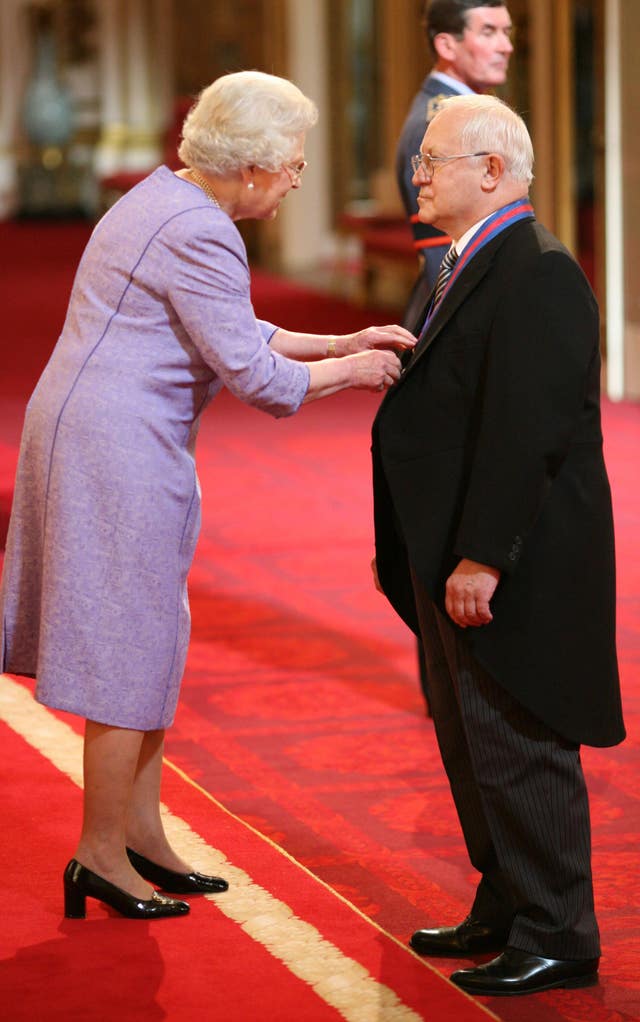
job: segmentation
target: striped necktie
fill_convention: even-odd
[[[452,245],[442,261],[438,274],[435,287],[432,309],[436,308],[440,301],[452,271],[458,258],[458,253]]]

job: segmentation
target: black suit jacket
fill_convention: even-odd
[[[418,627],[408,564],[412,565],[434,601],[444,610],[445,580],[462,557],[499,567],[502,576],[492,603],[494,619],[488,626],[464,630],[478,661],[529,710],[569,740],[594,745],[613,745],[624,738],[615,645],[615,565],[610,491],[603,459],[599,404],[599,311],[585,276],[565,248],[539,224],[526,221],[511,226],[477,253],[450,288],[398,383],[385,395],[372,430],[377,565],[382,587],[396,610],[417,634]]]

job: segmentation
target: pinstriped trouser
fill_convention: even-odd
[[[426,659],[430,701],[436,733],[471,862],[481,875],[472,911],[478,919],[501,928],[511,926],[509,945],[540,956],[559,959],[594,958],[600,954],[598,928],[593,907],[589,805],[578,746],[567,741],[528,712],[487,673],[472,656],[464,636],[439,612],[415,577],[413,581]]]

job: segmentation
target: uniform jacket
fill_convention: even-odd
[[[624,738],[615,645],[615,563],[610,491],[603,458],[599,403],[599,318],[596,302],[581,269],[558,241],[537,222],[525,221],[510,226],[476,254],[449,288],[402,376],[382,402],[373,427],[373,460],[377,565],[382,587],[395,609],[417,634],[418,628],[409,568],[410,562],[432,598],[443,611],[446,579],[462,557],[497,567],[503,573],[491,604],[494,619],[489,625],[463,631],[477,660],[530,711],[571,741],[601,746],[615,744]]]
[[[417,200],[418,190],[412,183],[413,174],[410,157],[418,153],[428,125],[440,108],[444,100],[458,94],[452,87],[430,73],[424,80],[419,91],[414,98],[404,123],[398,143],[396,154],[396,178],[413,237],[415,247],[421,258],[421,269],[407,302],[402,321],[403,325],[409,329],[420,311],[436,280],[440,264],[450,244],[450,238],[435,228],[419,221]]]
[[[430,245],[424,245],[425,239],[440,239],[439,256],[436,267],[444,254],[440,249],[443,245],[448,247],[446,236],[432,226],[423,224],[417,218],[418,209],[417,202],[418,189],[412,184],[413,173],[410,162],[411,157],[419,152],[426,129],[445,99],[459,94],[450,86],[430,73],[424,80],[419,91],[414,98],[402,128],[396,151],[396,175],[398,186],[411,228],[417,250],[426,252]]]

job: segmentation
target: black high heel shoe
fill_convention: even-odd
[[[158,865],[130,848],[126,848],[130,862],[139,874],[146,880],[171,893],[184,894],[213,893],[226,891],[229,885],[227,881],[219,877],[205,875],[197,872],[193,872],[184,874],[167,869]]]
[[[166,897],[154,891],[151,899],[147,900],[138,899],[82,865],[75,858],[68,863],[63,876],[65,912],[65,918],[86,918],[86,897],[90,896],[113,908],[125,917],[132,918],[150,919],[184,915],[189,912],[190,907],[188,903]]]

